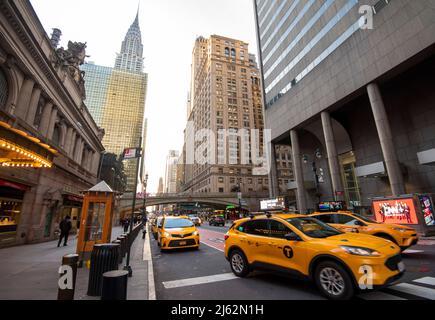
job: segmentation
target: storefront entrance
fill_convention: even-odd
[[[19,225],[22,211],[22,206],[25,193],[28,189],[28,187],[20,184],[5,180],[0,179],[0,246],[12,244],[16,241],[18,225]]]

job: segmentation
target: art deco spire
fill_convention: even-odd
[[[136,17],[129,29],[122,44],[121,51],[117,56],[115,64],[115,69],[133,72],[143,72],[143,49],[140,26],[139,25],[139,6]]]

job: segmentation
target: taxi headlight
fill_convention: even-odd
[[[198,230],[197,232],[196,230],[193,234],[193,236],[198,236],[199,234]]]
[[[374,250],[367,248],[361,247],[345,246],[341,246],[342,249],[348,253],[353,255],[362,256],[380,256],[380,253]]]
[[[171,236],[171,234],[167,232],[164,232],[163,235],[164,238],[167,238]]]

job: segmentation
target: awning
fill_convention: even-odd
[[[51,168],[53,164],[53,159],[57,151],[48,145],[43,143],[38,139],[29,135],[25,132],[12,127],[7,123],[0,121],[0,166],[4,167],[27,168]]]
[[[9,181],[1,179],[0,180],[0,187],[6,187],[19,190],[22,191],[26,191],[30,190],[30,187],[25,185]]]

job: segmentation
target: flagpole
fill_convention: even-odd
[[[137,165],[135,177],[135,186],[133,192],[133,197],[132,212],[130,222],[129,240],[131,241],[133,240],[131,237],[133,233],[134,219],[134,215],[136,207],[137,189],[139,170],[140,164],[140,160],[143,155],[142,144],[142,137],[141,135],[139,142],[139,150],[142,150],[138,158],[137,156]],[[129,243],[128,248],[127,254],[126,265],[123,269],[129,272],[129,277],[132,277],[132,269],[130,265],[130,259],[131,249],[132,243]]]

